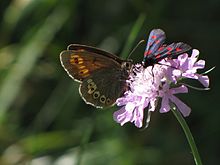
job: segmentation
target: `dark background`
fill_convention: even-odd
[[[209,73],[211,91],[198,91],[190,89],[190,93],[180,96],[192,109],[192,113],[186,120],[193,134],[204,164],[210,165],[219,163],[220,133],[219,120],[220,116],[219,105],[220,97],[219,93],[220,73],[218,65],[220,61],[219,55],[220,27],[220,1],[216,0],[203,1],[199,0],[176,1],[172,0],[152,0],[148,1],[140,0],[113,0],[109,1],[97,0],[44,0],[30,1],[14,0],[14,1],[0,1],[0,153],[0,164],[23,164],[27,162],[39,164],[101,164],[112,164],[131,165],[135,164],[164,165],[174,164],[183,165],[194,164],[193,158],[185,136],[179,124],[172,113],[161,114],[157,111],[153,113],[149,128],[140,130],[130,123],[126,124],[122,127],[113,120],[112,115],[117,107],[106,110],[98,110],[84,103],[78,92],[78,84],[69,78],[61,66],[59,59],[59,53],[72,43],[77,43],[95,46],[120,55],[138,18],[145,18],[144,23],[133,35],[134,40],[125,51],[129,52],[142,39],[146,39],[151,29],[160,28],[166,32],[168,43],[174,41],[183,41],[200,50],[200,58],[206,60],[206,69],[216,66],[216,69]],[[136,62],[141,62],[145,45],[140,45],[131,58]]]

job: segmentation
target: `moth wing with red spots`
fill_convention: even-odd
[[[156,62],[158,62],[163,59],[167,57],[171,58],[175,58],[179,55],[184,53],[190,50],[191,50],[191,46],[189,46],[189,45],[182,42],[177,42],[179,43],[173,43],[167,46],[165,45],[161,46],[158,50],[154,55],[153,57]]]
[[[129,74],[132,64],[131,60],[123,60],[118,57],[117,56],[102,50],[93,47],[82,45],[77,44],[73,44],[68,46],[67,50],[61,52],[60,56],[60,60],[62,65],[70,77],[76,81],[80,82],[79,92],[81,96],[86,103],[94,106],[98,108],[107,107],[112,106],[115,102],[117,98],[121,97],[128,88],[126,80],[128,79]]]
[[[164,44],[166,37],[165,32],[163,30],[159,29],[153,29],[150,33],[147,44],[144,54],[144,57],[149,56],[152,54],[153,54]]]
[[[164,44],[166,36],[164,31],[160,29],[153,29],[150,33],[148,41],[144,55],[144,58],[142,63],[145,68],[148,66],[152,66],[157,63],[161,60],[167,57],[174,58],[175,58],[179,55],[184,53],[190,50],[191,48],[190,46],[186,44],[181,42],[175,43],[173,43],[167,46],[168,45]]]

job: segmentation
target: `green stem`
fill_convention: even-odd
[[[202,165],[202,162],[198,151],[193,137],[189,128],[185,120],[178,110],[177,110],[175,106],[174,105],[171,109],[175,116],[179,122],[186,136],[192,152],[194,159],[196,165]]]

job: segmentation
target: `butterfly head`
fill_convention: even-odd
[[[125,70],[129,72],[131,70],[133,63],[134,62],[130,59],[127,60],[122,62],[121,66],[123,70]]]

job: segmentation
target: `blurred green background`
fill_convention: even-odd
[[[0,165],[16,164],[47,165],[53,164],[58,165],[83,164],[96,165],[108,164],[131,165],[168,165],[172,164],[185,165],[195,164],[188,144],[181,128],[172,113],[161,114],[157,111],[153,114],[149,128],[142,130],[138,129],[131,123],[126,124],[122,127],[113,120],[112,115],[117,107],[106,110],[98,110],[84,103],[80,97],[78,91],[79,84],[70,79],[60,64],[59,53],[72,43],[85,44],[98,47],[119,55],[127,55],[140,39],[147,39],[150,30],[154,28],[161,28],[167,33],[167,42],[182,41],[200,50],[200,58],[205,59],[207,68],[218,66],[209,74],[211,85],[211,91],[200,91],[190,90],[190,93],[182,96],[182,100],[192,108],[192,113],[186,119],[197,143],[204,164],[210,165],[219,163],[220,133],[219,121],[220,115],[219,106],[220,96],[219,91],[220,77],[218,64],[220,60],[219,48],[220,36],[220,1],[216,0],[203,1],[197,0],[176,1],[172,0],[120,0],[108,0],[21,0],[5,1],[1,0],[0,5],[0,153]],[[141,62],[145,45],[140,45],[131,58],[136,62]]]

